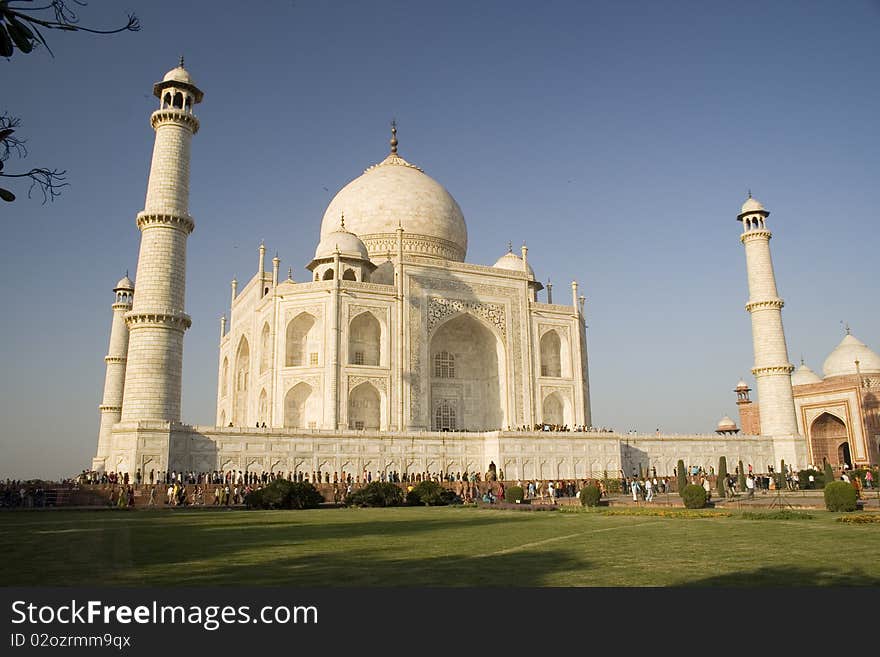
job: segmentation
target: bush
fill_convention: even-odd
[[[737,484],[737,488],[739,492],[745,492],[746,488],[746,477],[742,460],[739,460],[738,465]]]
[[[692,509],[698,509],[706,507],[706,493],[702,486],[690,484],[684,487],[680,494],[683,500],[685,508]]]
[[[825,485],[825,481],[824,474],[817,470],[810,469],[798,471],[798,476],[799,488],[804,490],[813,489],[822,489]],[[815,479],[812,483],[808,480],[811,474]]]
[[[403,504],[404,498],[403,490],[392,482],[386,482],[374,481],[355,491],[346,497],[345,503],[350,506],[375,507],[383,507],[398,506]]]
[[[592,484],[590,484],[583,488],[579,496],[582,505],[588,507],[596,507],[599,505],[600,497],[600,491],[598,487]]]
[[[424,481],[419,483],[410,491],[406,495],[406,503],[410,505],[438,506],[447,505],[453,503],[458,499],[453,491],[443,488],[439,483],[431,481]]]
[[[603,483],[608,494],[613,494],[622,492],[621,489],[621,483],[619,479],[612,479],[607,477],[603,479]]]
[[[685,468],[684,462],[680,459],[677,464],[677,490],[681,496],[684,489],[687,485],[687,474]]]
[[[830,511],[844,511],[846,512],[855,511],[857,507],[857,494],[855,488],[849,483],[842,481],[835,481],[826,485],[824,493],[826,508]]]
[[[324,501],[323,497],[311,483],[305,482],[293,482],[283,479],[278,479],[264,487],[250,492],[245,499],[245,503],[248,508],[271,509],[299,509],[316,508]]]
[[[524,498],[524,492],[522,487],[518,486],[511,486],[506,489],[505,494],[505,501],[509,503],[514,503],[521,502]]]

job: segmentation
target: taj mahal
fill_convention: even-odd
[[[484,472],[494,463],[511,479],[582,478],[652,467],[665,474],[673,471],[676,462],[717,464],[719,456],[764,466],[784,462],[799,468],[824,461],[854,465],[880,462],[880,356],[849,333],[826,360],[823,379],[803,364],[796,372],[789,360],[770,250],[769,212],[751,194],[736,216],[746,257],[757,401],[744,380],[735,387],[740,426],[726,416],[711,433],[688,435],[621,435],[592,429],[584,298],[573,281],[554,302],[552,287],[542,285],[529,263],[527,247],[506,251],[491,265],[466,262],[468,237],[464,213],[447,189],[401,155],[393,123],[389,150],[337,193],[325,210],[307,282],[294,282],[291,269],[283,279],[277,255],[267,266],[265,245],[259,247],[251,280],[232,280],[230,307],[220,322],[215,425],[203,426],[182,422],[180,408],[184,336],[192,321],[185,311],[186,247],[197,220],[189,214],[190,152],[200,122],[194,110],[204,95],[182,63],[152,87],[159,104],[149,119],[156,136],[143,211],[135,219],[141,235],[135,282],[126,276],[116,285],[94,470],[132,473],[154,470],[273,472],[319,471]]]

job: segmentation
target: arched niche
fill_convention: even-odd
[[[268,323],[265,323],[261,332],[260,343],[260,374],[262,374],[268,370],[271,364],[272,349],[271,340],[270,328]]]
[[[813,463],[819,465],[826,461],[834,465],[842,464],[840,460],[839,445],[843,442],[848,442],[848,431],[845,422],[838,417],[828,412],[824,412],[815,419],[810,426],[810,445]]]
[[[362,312],[349,323],[349,345],[348,354],[349,364],[356,365],[378,366],[381,362],[381,352],[382,330],[380,322],[369,312]]]
[[[559,331],[555,329],[550,329],[541,337],[539,346],[540,360],[540,372],[543,377],[570,377],[570,367],[569,346],[566,339],[560,335]]]
[[[289,389],[284,399],[284,427],[289,428],[305,429],[315,425],[319,416],[319,401],[311,386],[303,381]]]
[[[545,397],[542,404],[542,421],[544,424],[557,425],[561,425],[565,424],[564,411],[564,404],[559,392],[553,392]]]
[[[382,417],[382,397],[378,390],[370,382],[364,382],[352,389],[348,398],[348,423],[350,429],[378,430],[383,426]]]
[[[316,367],[319,351],[320,342],[317,327],[317,322],[315,317],[308,313],[301,313],[289,322],[286,330],[285,353],[285,367],[296,367],[312,365]]]
[[[247,407],[250,372],[250,349],[246,337],[242,336],[236,354],[233,385],[233,412],[232,421],[235,426],[247,426]]]

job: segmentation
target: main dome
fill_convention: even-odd
[[[848,333],[826,359],[823,365],[823,371],[826,378],[837,376],[853,375],[858,373],[854,361],[859,360],[859,372],[864,373],[880,373],[880,357],[864,343]]]
[[[339,219],[344,213],[347,229],[356,234],[365,244],[371,257],[375,259],[397,251],[397,226],[403,227],[403,252],[464,262],[467,248],[467,229],[461,209],[455,200],[444,187],[421,170],[393,152],[380,163],[372,166],[341,189],[331,201],[324,214],[321,227],[321,238],[336,230],[339,224]]]

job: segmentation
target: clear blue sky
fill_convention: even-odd
[[[129,8],[140,16],[143,31],[107,37],[47,32],[55,59],[43,50],[2,61],[2,109],[21,118],[30,153],[23,165],[67,168],[70,185],[54,203],[41,205],[39,196],[1,205],[0,268],[7,303],[0,328],[2,363],[0,477],[67,476],[87,466],[94,455],[114,284],[128,270],[135,272],[139,238],[133,219],[143,205],[154,133],[147,120],[156,105],[150,87],[185,54],[187,67],[205,93],[193,149],[190,209],[197,223],[187,251],[187,309],[194,323],[185,338],[183,420],[192,423],[214,422],[219,316],[227,309],[231,277],[246,281],[255,271],[260,240],[304,281],[325,207],[337,190],[387,153],[388,120],[398,118],[401,154],[446,186],[463,209],[469,229],[468,262],[492,264],[508,244],[528,242],[530,261],[541,280],[553,279],[557,299],[568,299],[573,278],[586,295],[593,421],[621,431],[709,432],[724,412],[736,418],[733,388],[740,376],[751,382],[752,349],[743,251],[735,218],[749,188],[770,209],[773,253],[792,363],[803,355],[815,371],[843,335],[841,320],[849,321],[856,336],[880,350],[876,279],[880,85],[880,5],[876,2],[396,2],[117,2],[94,0],[79,12],[85,25],[108,28],[122,23]]]

